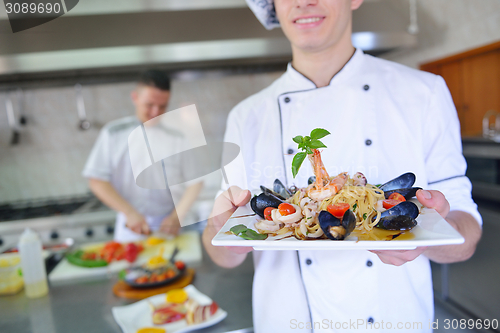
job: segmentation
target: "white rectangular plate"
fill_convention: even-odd
[[[208,320],[198,324],[192,325],[188,325],[185,319],[163,325],[154,325],[152,321],[152,310],[148,302],[156,306],[165,303],[165,294],[162,293],[125,306],[113,307],[112,312],[114,318],[124,333],[136,333],[138,329],[145,327],[153,327],[164,328],[169,333],[183,333],[211,326],[221,321],[227,316],[227,312],[219,308],[214,315]],[[183,289],[188,293],[189,297],[194,299],[201,304],[210,304],[212,299],[197,290],[192,284]]]
[[[412,231],[414,238],[410,240],[399,240],[395,239],[390,241],[358,241],[353,237],[348,237],[342,241],[332,241],[327,239],[317,240],[299,240],[293,237],[281,239],[271,236],[264,240],[246,240],[240,237],[230,234],[225,234],[234,226],[240,224],[244,225],[251,229],[256,230],[254,225],[260,217],[253,212],[248,205],[237,209],[232,216],[212,240],[213,246],[241,246],[252,247],[256,250],[343,250],[351,249],[354,250],[399,250],[412,249],[422,246],[433,246],[459,244],[464,243],[464,238],[445,220],[433,209],[422,208],[417,220],[418,224]]]

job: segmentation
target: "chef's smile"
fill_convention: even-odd
[[[301,29],[307,29],[314,28],[320,25],[324,21],[326,17],[324,16],[301,16],[303,17],[296,18],[293,22],[295,26]]]

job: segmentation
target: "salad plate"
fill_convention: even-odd
[[[129,305],[124,306],[112,307],[112,313],[114,318],[124,333],[136,333],[139,329],[147,327],[163,328],[169,333],[185,333],[214,325],[220,322],[227,316],[227,312],[219,308],[209,319],[196,324],[188,325],[186,320],[184,319],[161,325],[157,325],[153,324],[151,305],[157,306],[165,302],[165,294],[160,294],[142,300]],[[201,304],[209,304],[213,302],[209,297],[197,290],[192,284],[184,288],[190,298],[195,300]]]
[[[352,234],[344,240],[333,241],[328,239],[308,240],[299,240],[292,236],[285,238],[281,236],[269,236],[264,240],[254,240],[244,239],[231,233],[230,229],[237,225],[243,225],[248,228],[256,231],[254,224],[261,218],[253,212],[249,205],[238,208],[212,240],[212,245],[217,246],[235,246],[252,247],[256,250],[408,250],[423,246],[434,246],[460,244],[464,243],[464,238],[445,220],[434,209],[421,208],[420,213],[417,219],[418,225],[410,231],[408,237],[395,238],[389,241],[378,241],[358,240],[356,236]]]

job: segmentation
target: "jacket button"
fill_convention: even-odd
[[[365,142],[366,145],[369,146],[373,143],[372,142],[370,139],[367,139]]]
[[[373,324],[374,323],[374,319],[371,317],[369,317],[367,321],[369,322],[367,323]]]
[[[285,97],[284,100],[285,103],[288,103],[292,100],[288,97]]]
[[[370,86],[366,84],[366,85],[363,86],[363,88],[366,92],[367,91],[370,89]]]
[[[366,262],[366,266],[371,267],[373,264],[371,260],[369,260]]]
[[[306,263],[307,265],[311,265],[312,264],[312,260],[310,259],[306,259]]]
[[[288,149],[287,153],[289,154],[293,154],[294,152],[294,150],[290,148],[291,149]]]

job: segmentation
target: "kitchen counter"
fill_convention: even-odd
[[[127,305],[136,301],[116,297],[112,292],[112,287],[116,281],[116,277],[110,278],[90,279],[54,284],[50,285],[49,295],[38,299],[29,299],[25,297],[24,291],[12,296],[0,296],[0,332],[33,333],[69,332],[74,333],[88,333],[92,332],[107,333],[120,333],[121,330],[112,315],[111,308],[115,306]],[[232,331],[245,332],[253,332],[251,297],[253,270],[252,258],[250,254],[242,265],[234,269],[226,269],[216,266],[204,251],[201,263],[189,265],[197,271],[193,283],[197,289],[209,296],[217,302],[221,308],[228,312],[228,316],[221,322],[213,326],[196,332],[216,333]]]

